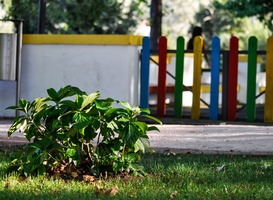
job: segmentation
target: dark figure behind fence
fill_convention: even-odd
[[[202,36],[202,28],[200,27],[194,27],[192,32],[192,36],[188,42],[187,45],[187,50],[193,50],[194,44],[194,38],[197,36]],[[209,55],[205,53],[204,56],[208,66],[210,67],[210,60]],[[203,42],[203,50],[207,49],[206,48],[205,42]]]

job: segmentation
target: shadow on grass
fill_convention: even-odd
[[[104,183],[109,187],[117,185],[119,189],[117,195],[110,197],[111,196],[97,195],[93,184],[76,183],[60,181],[55,182],[53,181],[49,183],[43,180],[25,182],[22,186],[13,185],[12,187],[4,187],[0,188],[0,199],[60,199],[116,199],[123,200],[127,199],[156,200],[177,199],[273,199],[273,156],[250,156],[228,155],[191,155],[193,154],[179,155],[148,154],[143,156],[141,162],[144,166],[148,176],[138,179],[134,179],[127,181],[122,181],[118,179]]]

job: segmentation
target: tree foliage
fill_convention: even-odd
[[[46,0],[46,10],[45,33],[64,33],[87,34],[125,34],[130,32],[131,28],[136,26],[136,16],[141,13],[137,6],[144,2],[141,0],[134,0],[126,7],[123,1],[116,0]],[[8,10],[8,18],[24,19],[24,33],[37,33],[38,21],[38,1],[28,0],[11,0],[11,5]],[[6,2],[1,0],[1,4]]]
[[[239,43],[239,48],[244,50],[248,48],[248,38],[251,36],[256,36],[259,42],[259,49],[265,49],[267,39],[271,32],[260,22],[256,16],[250,17],[240,17],[235,16],[232,10],[221,9],[217,6],[220,2],[224,5],[224,0],[217,0],[218,4],[216,3],[210,4],[206,6],[201,5],[199,11],[195,15],[195,19],[191,26],[191,31],[194,26],[201,26],[203,29],[203,36],[206,42],[208,47],[210,47],[211,40],[213,36],[219,36],[221,40],[221,48],[226,49],[229,45],[229,41],[231,36],[235,36],[239,38],[240,42]],[[263,29],[263,31],[259,30]]]
[[[208,46],[210,47],[209,41],[211,41],[213,36],[218,36],[224,33],[229,35],[233,35],[233,34],[242,32],[244,30],[241,30],[242,24],[242,20],[234,18],[230,12],[226,10],[219,10],[214,7],[213,4],[211,4],[207,6],[200,5],[200,9],[195,15],[195,20],[193,24],[191,24],[191,31],[195,25],[202,27],[203,31],[203,35],[204,39],[208,42]]]
[[[246,17],[255,16],[262,22],[272,31],[273,25],[273,1],[271,0],[258,0],[260,1],[254,0],[227,0],[222,3],[216,0],[215,2],[214,0],[214,4],[217,9],[227,10],[231,13],[236,17],[240,17],[241,18]]]

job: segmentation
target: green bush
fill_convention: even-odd
[[[18,106],[10,106],[6,109],[17,109],[25,114],[16,118],[8,131],[8,136],[10,136],[19,129],[24,135],[29,142],[17,155],[10,165],[10,171],[17,171],[25,176],[34,175],[42,175],[63,169],[75,170],[79,169],[96,176],[106,172],[115,174],[121,172],[137,173],[142,171],[141,166],[137,164],[145,150],[153,151],[150,147],[147,131],[154,130],[159,130],[154,126],[149,126],[139,118],[149,118],[156,122],[161,123],[158,119],[151,116],[149,109],[142,109],[137,106],[131,107],[127,102],[115,100],[111,98],[103,99],[99,99],[100,93],[96,92],[88,95],[77,87],[67,86],[57,91],[52,88],[47,90],[48,97],[38,98],[31,103],[24,99],[19,100]]]

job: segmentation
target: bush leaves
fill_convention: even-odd
[[[157,118],[150,116],[150,111],[147,109],[141,109],[137,106],[131,107],[128,102],[122,101],[116,101],[111,98],[103,99],[99,99],[100,93],[96,92],[88,95],[77,87],[69,86],[69,85],[57,91],[52,88],[47,89],[48,96],[35,99],[32,103],[22,99],[18,102],[18,106],[11,106],[7,108],[23,111],[24,115],[17,117],[7,132],[9,137],[19,129],[30,142],[16,157],[10,164],[10,169],[16,170],[21,174],[28,176],[49,173],[53,174],[57,171],[65,171],[58,168],[62,166],[71,169],[69,174],[73,178],[78,178],[80,175],[76,169],[89,169],[90,176],[97,175],[101,173],[118,173],[124,171],[136,174],[143,169],[137,163],[140,159],[140,153],[144,153],[146,149],[152,152],[147,134],[149,130],[159,130],[154,126],[149,126],[144,122],[140,121],[139,119],[147,118],[156,122],[161,123]],[[103,194],[113,196],[117,194],[118,188],[114,187],[109,189],[103,190]],[[122,105],[114,108],[113,103]]]

